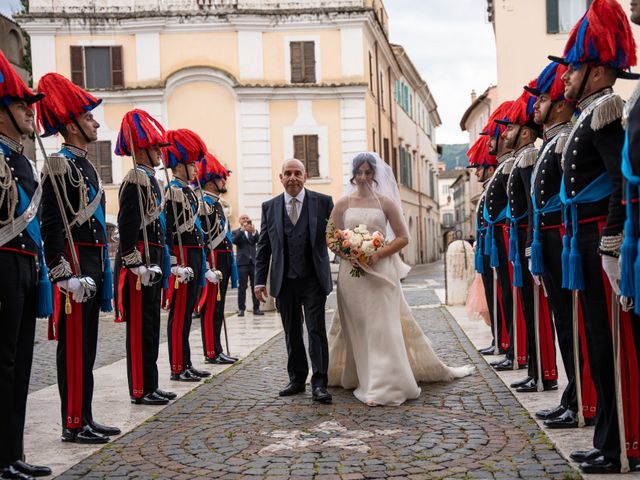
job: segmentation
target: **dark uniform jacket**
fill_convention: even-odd
[[[178,217],[178,224],[182,226],[180,235],[183,246],[190,247],[204,247],[204,241],[201,229],[195,224],[198,217],[199,201],[195,193],[189,185],[179,180],[172,180],[171,190],[166,192],[166,201],[165,212],[167,220],[167,228],[166,241],[171,254],[171,264],[176,265],[178,261],[175,256],[175,249],[179,246],[174,213],[174,206]]]

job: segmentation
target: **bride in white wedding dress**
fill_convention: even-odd
[[[386,245],[371,257],[368,265],[360,265],[366,273],[360,277],[351,277],[352,264],[343,258],[340,262],[337,291],[337,308],[329,334],[329,385],[352,389],[356,398],[370,406],[385,405],[400,405],[408,399],[415,399],[422,393],[417,382],[449,381],[469,375],[474,371],[474,366],[449,367],[442,362],[433,350],[430,342],[414,319],[402,291],[400,281],[410,269],[399,257],[398,252],[408,244],[409,232],[403,217],[398,187],[390,167],[374,153],[362,153],[355,156],[352,163],[353,176],[344,196],[337,201],[331,216],[338,229],[353,228],[364,223],[370,232],[377,230],[386,234]]]

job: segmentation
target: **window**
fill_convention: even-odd
[[[111,141],[96,141],[88,144],[88,158],[95,167],[103,182],[104,183],[113,183],[112,176],[112,170]]]
[[[315,42],[311,41],[306,41],[302,42],[290,42],[291,83],[316,83],[316,77]]]
[[[553,34],[558,33],[568,33],[580,18],[584,15],[592,0],[546,0],[547,20],[547,33]]]
[[[390,164],[389,151],[390,153],[389,146],[389,139],[384,137],[383,142],[383,158],[385,162],[385,163]]]
[[[120,88],[124,87],[124,80],[122,62],[122,46],[98,47],[93,47],[71,46],[71,67],[72,81],[83,88],[96,89]]]
[[[404,148],[400,146],[400,183],[410,188],[412,187],[412,167],[411,156],[409,152]]]
[[[452,227],[454,224],[454,214],[452,213],[444,213],[443,216],[443,225],[446,227]]]
[[[315,177],[320,177],[319,162],[318,135],[296,135],[293,137],[294,147],[294,157],[304,163],[306,168],[307,173],[310,178]]]
[[[23,50],[21,38],[19,34],[16,29],[11,29],[8,34],[4,52],[9,61],[17,65],[22,65],[23,57]]]
[[[374,87],[373,70],[373,66],[372,55],[370,51],[368,56],[369,64],[369,86],[372,93],[374,92]]]
[[[383,74],[384,73],[380,72],[380,77],[379,81],[380,89],[380,104],[382,108],[383,111],[384,109],[384,79]]]

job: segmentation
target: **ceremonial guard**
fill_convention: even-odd
[[[118,428],[101,425],[94,421],[92,411],[94,383],[93,370],[96,354],[100,311],[111,312],[113,289],[104,206],[105,202],[101,180],[94,166],[87,157],[88,144],[97,140],[98,123],[93,117],[92,110],[99,105],[100,101],[59,74],[49,73],[40,79],[38,89],[46,98],[38,108],[38,122],[45,136],[61,134],[65,140],[59,153],[48,157],[43,185],[42,216],[42,232],[50,279],[55,283],[54,310],[50,325],[51,338],[58,338],[57,354],[58,382],[61,400],[62,426],[62,440],[66,442],[89,443],[107,443],[110,436],[121,434]]]
[[[229,355],[227,331],[225,326],[225,339],[227,343],[227,355],[223,351],[220,337],[225,320],[224,311],[226,294],[230,278],[232,281],[232,288],[237,288],[237,270],[233,253],[231,235],[228,223],[219,196],[227,192],[226,184],[229,172],[211,153],[207,153],[198,165],[196,176],[192,183],[202,194],[200,210],[200,224],[204,231],[205,245],[208,267],[206,274],[207,283],[203,289],[199,305],[202,333],[203,350],[206,362],[216,364],[234,364],[238,359]]]
[[[117,286],[118,291],[117,320],[126,322],[127,371],[130,397],[133,404],[164,405],[176,397],[176,393],[159,390],[157,364],[160,336],[160,316],[163,282],[166,289],[170,266],[170,255],[165,241],[166,221],[164,214],[164,197],[154,171],[162,162],[162,147],[167,146],[164,128],[145,111],[136,109],[129,112],[123,118],[115,150],[116,155],[132,157],[134,167],[125,176],[119,190],[119,209],[118,216],[119,248],[117,258],[120,264]]]
[[[526,247],[529,213],[531,206],[531,175],[538,152],[534,144],[541,132],[541,127],[534,122],[533,118],[535,98],[526,90],[512,105],[505,119],[496,121],[506,126],[503,136],[508,147],[514,150],[514,164],[508,180],[508,190],[509,202],[507,215],[510,227],[509,255],[513,273],[512,278],[514,306],[514,347],[519,363],[528,362],[528,374],[523,380],[514,382],[510,385],[518,392],[528,392],[557,389],[557,374],[555,362],[555,344],[551,327],[548,307],[544,296],[534,284],[526,259]],[[543,344],[548,368],[542,373],[541,356]],[[540,332],[544,333],[544,342],[540,342]],[[546,326],[544,330],[538,328],[540,324]],[[550,352],[553,358],[548,359]]]
[[[571,128],[570,120],[575,109],[574,103],[564,99],[564,83],[561,76],[566,72],[566,67],[552,61],[541,73],[534,84],[524,88],[537,98],[534,107],[534,122],[544,127],[543,140],[533,171],[530,191],[532,206],[529,211],[529,227],[527,243],[527,252],[530,267],[536,286],[542,284],[552,311],[560,351],[568,381],[558,406],[536,412],[537,417],[544,420],[548,428],[573,428],[578,426],[578,397],[576,389],[576,373],[581,374],[581,403],[586,424],[592,424],[596,411],[596,396],[586,352],[583,323],[580,314],[580,328],[583,345],[577,348],[578,364],[574,363],[574,345],[570,291],[562,288],[562,277],[561,258],[563,228],[561,214],[560,188],[562,177],[561,155]],[[555,344],[541,341],[541,362],[545,374],[556,364],[550,360],[555,354]],[[544,322],[540,322],[541,333],[548,327]],[[541,334],[541,338],[549,339]]]
[[[35,95],[25,84],[13,69],[2,52],[0,52],[0,261],[2,268],[0,279],[0,412],[0,479],[29,479],[33,477],[51,475],[51,468],[26,464],[23,440],[27,400],[32,362],[36,318],[49,316],[52,308],[51,289],[43,254],[38,213],[42,191],[37,174],[31,161],[23,155],[22,141],[34,131],[33,120],[34,116],[33,105],[41,99],[42,95]]]
[[[568,69],[564,76],[566,98],[577,101],[578,117],[567,140],[562,157],[564,173],[561,192],[565,215],[562,261],[564,286],[573,291],[573,302],[580,300],[584,317],[588,355],[598,398],[598,408],[594,436],[594,450],[572,452],[572,459],[582,462],[579,468],[586,473],[617,473],[635,467],[640,454],[638,380],[638,360],[629,313],[620,312],[618,301],[620,273],[619,259],[625,211],[622,201],[621,152],[625,141],[621,120],[624,101],[611,89],[618,78],[631,78],[627,70],[636,63],[636,47],[629,23],[620,5],[614,0],[594,0],[588,10],[571,32],[562,58],[550,57],[553,61],[567,65]],[[577,315],[578,306],[574,305],[573,316]]]
[[[169,311],[168,329],[167,333],[171,371],[171,380],[193,382],[197,382],[206,377],[211,376],[209,372],[195,369],[191,362],[189,339],[192,317],[198,298],[199,287],[204,287],[205,281],[206,263],[203,234],[198,216],[199,201],[189,182],[195,178],[197,166],[207,151],[204,143],[198,135],[187,129],[167,131],[168,146],[164,160],[165,166],[172,169],[173,178],[170,182],[166,176],[169,187],[166,193],[167,236],[166,241],[170,252],[171,274],[168,283],[165,306]]]

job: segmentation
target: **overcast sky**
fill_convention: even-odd
[[[495,49],[494,35],[491,25],[486,22],[486,0],[384,0],[389,16],[390,42],[401,44],[422,76],[427,82],[436,100],[443,125],[437,130],[437,142],[443,144],[468,142],[468,135],[459,128],[460,118],[470,103],[470,93],[473,88],[480,94],[491,84],[496,84]],[[21,6],[19,0],[0,0],[0,12],[9,15]]]

